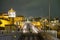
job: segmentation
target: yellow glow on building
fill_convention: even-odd
[[[41,23],[42,22],[37,22],[36,21],[32,22],[33,25],[39,28],[42,26]]]
[[[19,16],[20,17],[15,17],[14,20],[14,24],[16,24],[22,27],[20,28],[22,28],[24,23],[23,22],[25,19],[25,17]]]
[[[8,20],[8,15],[7,14],[3,14],[2,16],[3,18],[7,18]]]
[[[0,23],[0,27],[5,27],[5,25],[11,24],[10,21],[0,19],[0,20],[2,23],[1,25]]]
[[[20,22],[21,29],[22,28],[23,28],[24,23],[22,22]]]
[[[37,21],[38,22],[35,21],[31,23],[40,30],[42,27],[42,26],[41,22]]]
[[[15,17],[14,20],[17,21],[21,21],[25,19],[22,17]]]
[[[3,16],[0,16],[0,18],[3,18]]]
[[[5,27],[6,24],[8,25],[8,24],[12,24],[12,18],[9,19],[8,14],[7,13],[4,13],[0,16],[1,19],[0,19],[0,21],[2,21],[2,24],[0,24],[0,27]],[[20,24],[19,25],[22,27],[23,26],[23,23],[22,22],[23,20],[25,20],[25,17],[23,16],[16,17],[14,18],[14,24],[16,24],[16,22],[20,22]],[[5,19],[7,19],[6,21]],[[11,9],[12,10],[12,9]],[[9,20],[9,21],[8,21]]]

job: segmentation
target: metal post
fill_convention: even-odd
[[[49,1],[49,25],[50,23],[50,8],[51,4],[50,6],[50,0]],[[49,29],[50,31],[50,28]]]

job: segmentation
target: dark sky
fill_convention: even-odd
[[[49,12],[49,0],[0,0],[0,12],[6,12],[11,8],[13,8],[15,10],[17,15],[32,16],[48,16]],[[50,0],[51,7],[50,5],[51,9],[51,11],[50,14],[51,12],[51,17],[57,17],[55,16],[59,17],[60,15],[60,0]]]

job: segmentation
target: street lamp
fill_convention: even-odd
[[[49,15],[48,13],[49,17],[49,26],[50,24],[50,18],[51,14],[50,11],[51,13],[50,9],[51,7],[50,0],[49,1]],[[49,29],[50,31],[50,28]]]

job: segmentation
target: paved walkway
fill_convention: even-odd
[[[14,33],[6,34],[0,34],[0,40],[60,40],[56,38],[51,35],[50,35],[47,33],[43,33],[33,34],[31,33],[27,34],[23,34],[19,32],[12,32]]]

